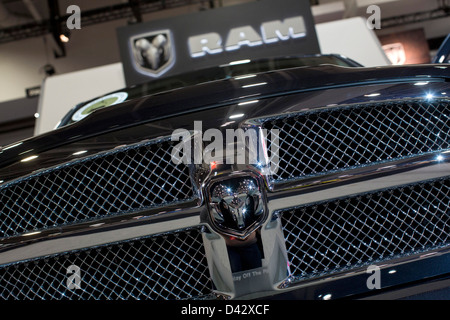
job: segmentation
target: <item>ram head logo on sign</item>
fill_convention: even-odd
[[[139,35],[136,36],[131,39],[131,45],[134,58],[134,65],[137,70],[141,72],[154,77],[158,77],[171,68],[174,62],[174,58],[172,38],[169,30],[163,30]]]

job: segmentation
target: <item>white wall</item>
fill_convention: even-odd
[[[386,56],[374,31],[366,27],[366,20],[360,17],[346,19],[317,24],[316,29],[320,47],[322,53],[335,53],[343,55],[356,61],[367,67],[379,66],[391,64]]]

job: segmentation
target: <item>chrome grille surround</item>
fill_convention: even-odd
[[[208,299],[212,292],[212,283],[210,278],[203,245],[201,232],[199,226],[163,234],[155,235],[51,255],[0,266],[0,298],[7,300],[60,299],[83,300],[88,299],[105,300],[142,299]],[[81,279],[80,288],[69,289],[67,282],[71,274],[66,271],[72,265],[79,267]]]
[[[278,213],[281,217],[290,267],[291,279],[293,283],[307,279],[351,269],[433,249],[450,245],[450,210],[448,206],[450,202],[450,178],[448,177],[383,190],[310,204],[293,209],[283,210]]]
[[[0,227],[0,238],[7,238],[30,232],[38,231],[146,209],[191,201],[198,197],[190,178],[190,169],[182,164],[177,165],[172,162],[171,155],[172,142],[167,139],[160,139],[136,144],[88,157],[36,173],[5,184],[0,187],[0,203],[2,203]]]
[[[450,107],[448,99],[418,100],[409,100],[378,102],[331,107],[308,110],[300,113],[276,116],[257,120],[264,129],[270,130],[275,129],[279,130],[279,152],[276,165],[278,171],[270,178],[274,184],[347,170],[423,154],[450,149]],[[270,151],[271,141],[269,136],[268,148]]]

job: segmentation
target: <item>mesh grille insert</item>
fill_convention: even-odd
[[[282,212],[282,220],[291,271],[295,277],[305,278],[325,274],[366,264],[375,261],[386,259],[450,244],[450,179],[447,178],[403,187],[305,206],[298,209]]]
[[[302,178],[355,167],[359,167],[379,162],[407,157],[450,148],[450,108],[447,100],[437,100],[435,101],[412,101],[392,102],[341,107],[307,112],[293,116],[281,116],[276,118],[263,120],[263,127],[269,130],[274,129],[279,130],[279,159],[276,173],[272,178],[277,181]],[[270,151],[271,142],[269,139],[267,147]]]
[[[0,187],[0,202],[2,206],[0,213],[0,237],[9,237],[28,232],[85,221],[96,218],[179,202],[191,200],[194,196],[188,168],[183,165],[175,165],[171,160],[171,145],[168,141],[159,143],[154,142],[107,153],[39,173]]]
[[[164,300],[199,298],[206,296],[212,292],[212,283],[210,279],[200,231],[196,228],[175,233],[145,238],[76,251],[0,267],[0,298],[5,299],[71,299],[75,300],[94,299],[106,299],[110,300],[129,299],[141,299]],[[73,273],[67,273],[67,269],[74,264],[80,271],[80,288],[69,290],[67,281]]]

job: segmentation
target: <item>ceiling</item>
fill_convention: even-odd
[[[49,3],[55,3],[59,6],[61,15],[65,15],[65,9],[70,5],[75,3],[80,7],[82,11],[85,11],[102,8],[105,10],[114,5],[127,4],[129,1],[117,0],[79,0],[77,1],[69,0],[2,0],[0,2],[0,26],[1,28],[16,26],[23,24],[30,23],[42,22],[50,18],[50,14]]]
[[[65,11],[69,5],[76,3],[81,9],[83,27],[95,24],[124,18],[139,22],[143,14],[165,9],[195,4],[199,4],[200,8],[219,6],[231,2],[239,2],[235,0],[94,0],[0,0],[0,44],[52,33],[56,36],[69,16]],[[367,7],[371,4],[378,4],[382,10],[382,27],[386,28],[398,25],[426,21],[450,16],[450,0],[434,0],[430,1],[416,0],[309,0],[312,5],[313,13],[317,23],[348,17],[352,15],[365,15]],[[52,10],[56,14],[51,14]]]
[[[83,26],[87,26],[108,21],[127,18],[139,21],[142,14],[153,12],[167,8],[171,8],[196,3],[204,3],[207,1],[197,0],[85,0],[0,0],[0,44],[3,43],[25,39],[30,37],[41,36],[48,33],[56,33],[59,29],[64,27],[66,20],[73,12],[65,13],[66,8],[75,3],[80,7]]]

